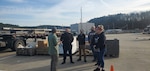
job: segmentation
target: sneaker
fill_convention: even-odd
[[[81,59],[76,60],[79,61],[81,61]]]
[[[65,62],[60,63],[63,64],[65,64]]]
[[[73,64],[74,64],[73,60],[72,62],[69,62]]]
[[[93,59],[92,62],[95,62],[96,60],[97,59]]]
[[[97,63],[96,63],[95,66],[99,64]]]
[[[103,68],[101,71],[105,71]]]
[[[96,68],[96,69],[93,70],[95,71],[100,71],[100,68]]]

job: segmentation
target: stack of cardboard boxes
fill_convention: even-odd
[[[39,55],[47,55],[48,53],[48,40],[41,40],[43,41],[38,41],[38,45],[36,49],[36,54]]]

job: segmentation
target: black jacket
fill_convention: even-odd
[[[77,37],[78,42],[79,40],[79,45],[85,45],[85,34],[79,34]]]
[[[65,32],[66,33],[62,34],[60,40],[61,40],[63,44],[71,44],[73,41],[73,35],[71,33]]]
[[[102,34],[95,34],[92,40],[92,44],[95,45],[97,46],[94,48],[100,48],[101,49],[105,48],[105,44],[106,38],[104,32],[100,33]]]

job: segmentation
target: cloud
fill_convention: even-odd
[[[126,13],[135,11],[148,10],[150,9],[150,7],[147,5],[145,4],[150,3],[150,1],[148,0],[112,0],[114,1],[108,0],[78,0],[80,1],[74,0],[36,0],[8,0],[8,1],[16,3],[21,3],[21,5],[16,4],[10,5],[0,5],[0,21],[4,22],[15,23],[21,25],[26,25],[26,23],[29,23],[29,25],[49,24],[60,25],[60,24],[67,25],[80,22],[80,10],[81,6],[83,10],[83,22],[87,22],[89,20],[93,18],[111,14],[122,13]],[[19,21],[18,19],[19,17]],[[141,6],[142,5],[144,6]]]
[[[17,3],[22,3],[26,1],[24,0],[8,0],[6,1]]]

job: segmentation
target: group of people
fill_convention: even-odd
[[[52,32],[48,37],[49,49],[49,53],[51,57],[51,66],[50,70],[53,71],[57,71],[57,66],[59,55],[58,44],[63,43],[63,53],[64,51],[63,58],[63,62],[60,64],[65,64],[66,62],[67,51],[68,53],[69,51],[70,63],[74,64],[72,56],[72,43],[74,39],[72,34],[70,33],[70,29],[66,29],[64,33],[61,36],[60,41],[58,41],[58,39],[56,35],[57,30],[58,29],[54,28],[53,27]],[[99,66],[93,71],[105,71],[104,68],[104,55],[106,50],[105,45],[106,38],[104,33],[104,29],[103,25],[98,25],[97,27],[93,26],[91,27],[91,31],[88,35],[88,41],[90,45],[91,49],[93,53],[93,61],[96,61],[96,65]],[[87,62],[86,58],[85,47],[85,43],[86,35],[84,33],[84,29],[83,31],[81,28],[80,33],[77,37],[77,39],[79,43],[79,59],[76,61],[80,61],[82,60],[81,57],[82,57],[81,53],[83,52],[84,58],[84,62]]]

